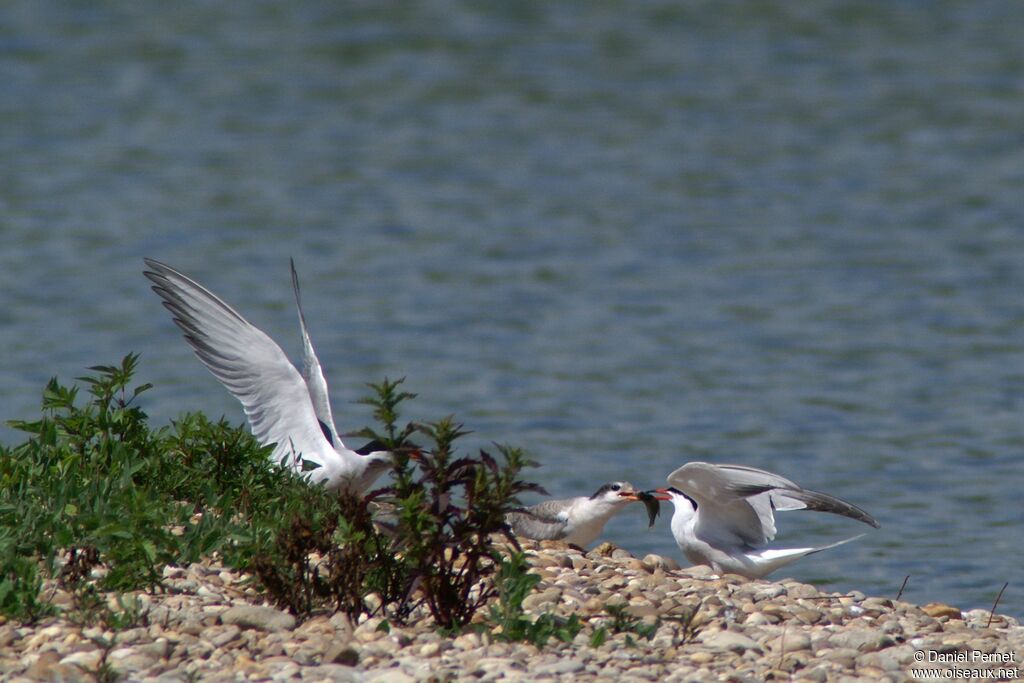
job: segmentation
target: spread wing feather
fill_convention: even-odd
[[[843,515],[875,527],[879,524],[863,510],[837,498],[813,491],[806,490],[785,477],[755,468],[737,465],[717,465],[701,462],[693,462],[680,467],[668,476],[667,482],[698,502],[698,518],[695,533],[713,543],[743,545],[749,548],[759,548],[774,538],[776,532],[774,510],[809,509]]]
[[[210,371],[242,404],[254,435],[263,444],[276,443],[273,455],[275,461],[301,453],[303,458],[325,467],[337,456],[321,431],[306,383],[278,345],[266,334],[251,324],[218,297],[198,283],[163,263],[148,258],[144,261],[150,269],[144,275],[154,283],[153,290],[160,296],[197,356]]]
[[[303,375],[316,417],[324,429],[329,430],[329,436],[325,434],[332,445],[341,448],[345,447],[341,441],[335,426],[330,404],[327,382],[309,335],[301,304],[299,281],[295,267],[294,260],[290,260],[292,282],[299,318],[303,342]]]

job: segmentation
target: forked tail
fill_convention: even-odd
[[[765,549],[760,551],[746,554],[759,569],[758,575],[764,576],[803,557],[839,546],[861,538],[866,534],[858,534],[858,535],[819,547],[804,548]]]

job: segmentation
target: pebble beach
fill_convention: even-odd
[[[681,568],[674,559],[654,555],[638,558],[607,543],[587,552],[560,543],[527,541],[522,545],[541,582],[522,604],[527,614],[577,615],[584,627],[571,643],[550,639],[545,646],[502,642],[486,629],[469,627],[459,634],[441,635],[428,617],[385,629],[379,616],[352,622],[343,614],[323,613],[301,622],[268,604],[252,580],[211,560],[186,567],[165,567],[163,592],[128,594],[139,613],[134,625],[117,632],[76,620],[71,595],[48,583],[43,594],[67,612],[30,626],[0,620],[0,678],[9,681],[362,681],[384,683],[423,681],[810,681],[1016,679],[1023,677],[1024,629],[1014,618],[985,610],[964,611],[945,604],[916,605],[886,597],[831,593],[788,579],[750,581],[735,575],[716,576],[706,567]],[[659,624],[651,632],[613,632],[607,607],[618,604],[641,624]],[[603,626],[608,638],[595,647],[592,634]]]

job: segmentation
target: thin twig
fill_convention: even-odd
[[[995,600],[992,608],[990,612],[990,616],[986,625],[986,628],[990,627],[991,624],[994,617],[994,613],[1003,594],[1005,590],[1008,586],[1008,582],[1005,582],[1003,586],[999,592]]]
[[[784,624],[783,630],[780,639],[780,650],[779,661],[777,667],[781,672],[782,669],[783,661],[785,654],[785,641],[786,631],[787,625]]]
[[[895,599],[897,601],[899,601],[909,580],[910,575],[906,575],[904,579],[899,590]]]

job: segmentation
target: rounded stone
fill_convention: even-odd
[[[940,603],[930,603],[921,607],[921,610],[930,617],[937,618],[945,617],[951,619],[964,619],[960,609],[952,606]]]
[[[290,630],[295,627],[295,618],[291,615],[271,607],[261,606],[241,605],[228,608],[219,614],[220,621],[224,624],[235,625],[241,628],[252,628],[267,631],[275,631]]]

